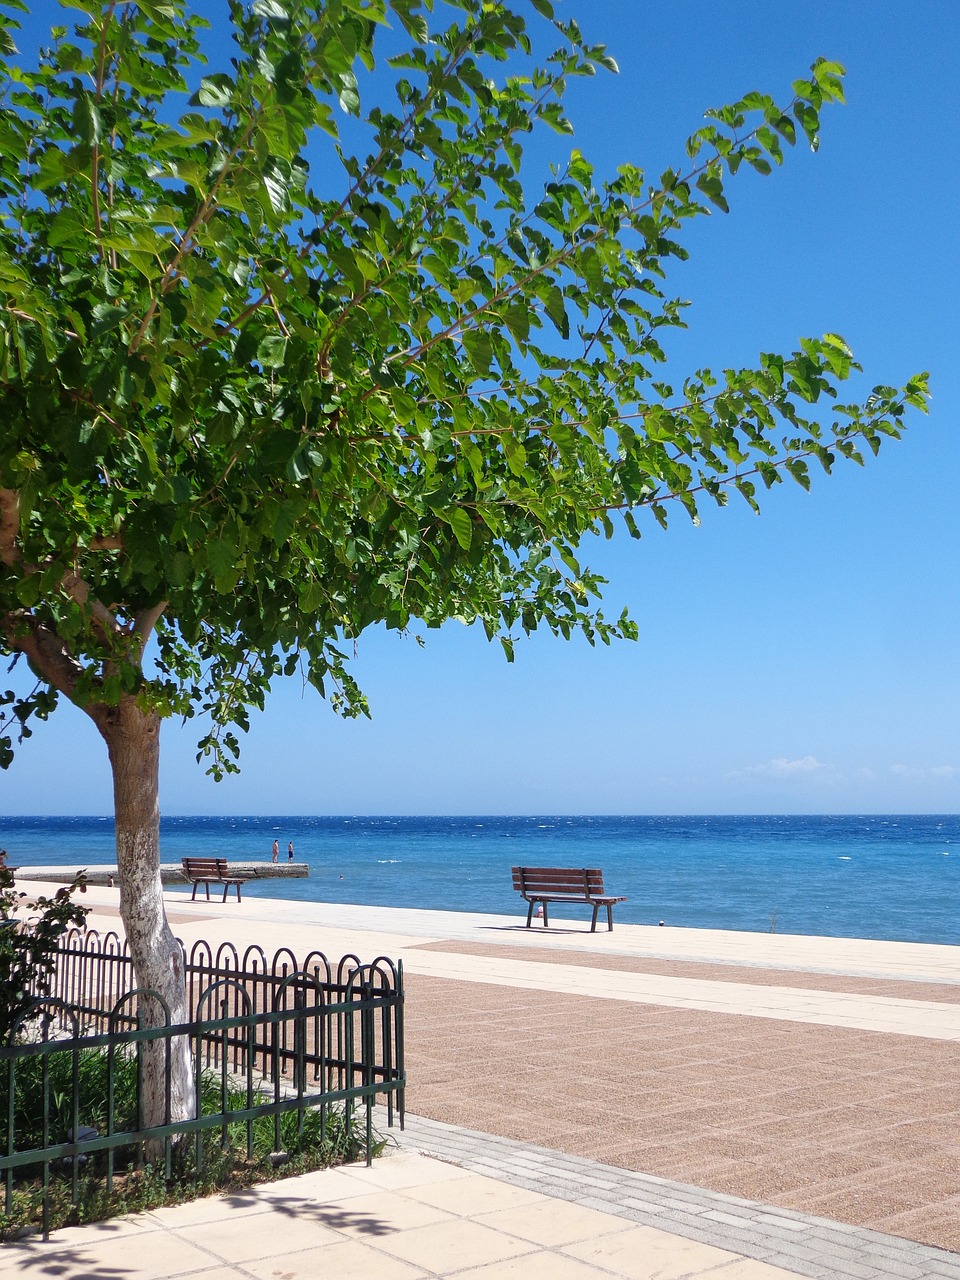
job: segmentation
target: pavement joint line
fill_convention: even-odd
[[[801,1221],[781,1215],[770,1213],[759,1213],[757,1216],[758,1223],[795,1231],[804,1229],[805,1224]]]
[[[909,1263],[903,1262],[895,1258],[887,1258],[885,1262],[886,1267],[902,1280],[914,1280],[919,1274],[915,1266]]]
[[[841,1276],[853,1280],[960,1280],[960,1254],[868,1229],[711,1191],[495,1135],[489,1135],[407,1113],[403,1133],[392,1132],[400,1147],[419,1151],[500,1180],[659,1229],[793,1271],[814,1280]],[[588,1190],[578,1195],[574,1181]]]

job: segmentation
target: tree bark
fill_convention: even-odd
[[[188,1020],[182,952],[169,927],[163,902],[160,873],[159,806],[159,715],[139,708],[133,696],[125,696],[117,707],[102,710],[95,719],[108,747],[114,782],[116,844],[120,885],[120,909],[139,987],[157,991],[168,1007],[170,1023]],[[166,1123],[166,1077],[164,1041],[148,1042],[143,1056],[142,1123],[148,1126]],[[189,1039],[180,1036],[171,1042],[170,1079],[170,1120],[190,1119],[197,1113]],[[158,1000],[140,996],[138,1003],[141,1027],[163,1026],[167,1020]],[[157,1157],[163,1147],[153,1143],[147,1150],[148,1160]]]

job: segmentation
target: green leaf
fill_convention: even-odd
[[[299,607],[302,612],[309,615],[320,609],[325,602],[325,593],[322,583],[315,580],[311,580],[302,586],[299,591]]]
[[[93,308],[94,324],[90,335],[95,338],[99,338],[115,330],[129,315],[127,308],[108,304],[98,304]]]
[[[500,438],[501,445],[510,471],[519,478],[523,477],[527,464],[527,456],[525,447],[516,437],[513,433],[508,431],[503,434]]]
[[[584,250],[580,258],[580,268],[584,279],[589,288],[598,293],[604,285],[604,273],[603,264],[599,253],[592,247]]]
[[[289,21],[289,13],[287,7],[278,0],[254,0],[251,10],[255,16],[274,20]]]
[[[426,20],[422,15],[414,11],[414,4],[409,0],[391,0],[391,7],[397,15],[407,34],[420,44],[426,43],[429,37],[429,31]]]
[[[216,537],[209,541],[206,548],[206,561],[214,580],[215,591],[222,595],[230,593],[236,587],[239,577],[239,571],[236,564],[237,551],[235,546],[225,538]]]
[[[256,359],[261,366],[268,369],[278,369],[283,367],[285,361],[288,339],[280,333],[269,333],[258,343]]]
[[[38,190],[47,191],[62,185],[73,166],[68,156],[57,147],[49,147],[40,156],[38,165],[37,184]]]
[[[562,337],[566,339],[569,335],[569,320],[565,308],[563,294],[557,286],[548,284],[537,292],[543,301],[545,311]]]
[[[489,334],[481,329],[468,329],[461,332],[460,337],[461,342],[479,376],[484,377],[489,374],[493,359],[493,347]]]
[[[573,134],[573,126],[563,113],[561,105],[555,102],[549,102],[542,108],[540,114],[542,119],[556,132],[562,134]]]
[[[225,73],[216,73],[210,76],[204,77],[197,92],[191,100],[191,104],[219,108],[228,106],[232,100],[235,87],[233,80]]]
[[[794,113],[802,128],[812,150],[816,151],[819,146],[819,113],[807,103],[799,102],[794,109]]]
[[[697,178],[696,187],[717,207],[725,213],[729,213],[729,206],[724,195],[723,184],[718,174],[707,170]]]
[[[810,479],[807,465],[804,459],[787,459],[785,463],[785,468],[790,476],[808,492],[810,488]]]

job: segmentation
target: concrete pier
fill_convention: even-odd
[[[19,866],[15,873],[17,881],[40,881],[70,884],[80,870],[84,870],[88,884],[106,886],[112,881],[117,882],[119,878],[117,864],[99,864],[83,867],[71,864],[56,866]],[[245,861],[228,859],[228,866],[231,874],[245,877],[251,880],[275,878],[308,878],[308,864],[295,862]],[[180,863],[165,863],[160,865],[162,884],[190,884],[183,875]]]

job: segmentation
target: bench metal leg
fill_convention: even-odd
[[[531,928],[534,905],[534,900],[530,899],[529,902],[528,913],[526,923],[527,928]]]
[[[224,888],[222,902],[226,903],[228,890],[230,886],[228,884],[224,884]]]
[[[193,890],[191,900],[195,900],[197,890],[199,886],[199,881],[194,881],[193,886]]]
[[[595,932],[596,928],[598,912],[600,904],[596,903],[593,906],[592,920],[590,932]]]
[[[548,904],[546,899],[544,899],[541,904],[543,909],[543,922],[544,928],[548,927]]]
[[[607,904],[608,926],[608,931],[613,931],[612,904]]]

